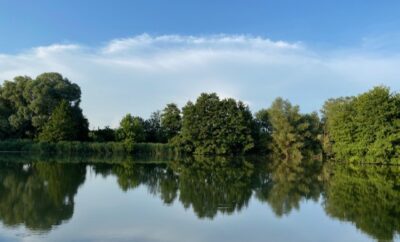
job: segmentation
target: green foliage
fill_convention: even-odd
[[[73,110],[66,101],[62,101],[53,111],[48,121],[39,135],[39,140],[41,141],[54,142],[72,140],[78,140],[78,131],[76,128]]]
[[[9,138],[12,133],[11,128],[11,126],[8,120],[8,117],[11,115],[12,111],[10,106],[8,102],[5,100],[1,98],[1,93],[0,94],[0,140],[2,140],[8,138]],[[0,92],[1,92],[1,88],[0,87]]]
[[[333,152],[338,160],[365,162],[374,163],[400,163],[400,94],[391,94],[389,88],[383,87],[376,87],[370,91],[353,98],[345,98],[329,100],[324,105],[325,134],[327,140],[325,145],[327,152]]]
[[[307,114],[300,114],[298,106],[292,106],[289,101],[277,98],[268,110],[269,120],[272,127],[272,146],[273,154],[278,155],[277,158],[287,160],[301,160],[305,157],[310,157],[319,153],[320,151],[320,142],[317,137],[320,133],[320,122],[317,113]]]
[[[161,115],[161,127],[162,127],[165,134],[166,139],[169,140],[173,139],[180,132],[182,125],[181,111],[180,110],[176,104],[172,103],[169,103],[164,109]]]
[[[0,100],[7,103],[9,110],[7,114],[8,125],[12,128],[12,137],[17,138],[36,138],[49,120],[55,108],[59,106],[62,101],[66,101],[74,108],[75,116],[75,120],[83,122],[76,127],[79,131],[80,135],[76,139],[83,139],[87,138],[87,120],[82,116],[82,111],[79,107],[81,92],[79,86],[70,82],[68,79],[64,78],[58,73],[43,73],[35,79],[31,79],[30,77],[22,76],[15,77],[13,81],[5,81],[0,88]]]
[[[172,156],[177,155],[177,150],[172,144],[150,143],[140,143],[112,142],[84,142],[72,141],[50,142],[36,142],[29,140],[7,140],[0,142],[0,152],[26,152],[30,154],[61,154],[65,155],[74,154],[91,155],[89,154],[104,155],[113,155],[111,154],[128,155],[132,154],[161,155]]]
[[[265,153],[270,151],[271,147],[272,137],[271,138],[272,128],[272,124],[271,126],[268,110],[264,109],[262,109],[255,114],[255,123],[253,132],[253,136],[255,141],[255,151],[259,153]]]
[[[92,130],[89,133],[89,140],[95,142],[111,142],[116,141],[116,134],[114,129],[112,129],[108,126],[106,126],[106,127],[102,129]]]
[[[133,116],[131,114],[127,114],[120,122],[120,126],[117,131],[117,136],[119,141],[123,141],[129,143],[136,143],[143,142],[145,138],[144,127],[144,122],[142,118]]]
[[[151,143],[163,143],[167,142],[165,129],[162,125],[162,116],[160,111],[156,111],[151,114],[150,118],[144,121],[144,125],[145,141]]]
[[[208,94],[203,93],[194,104],[190,102],[183,108],[183,125],[179,140],[177,140],[178,145],[186,152],[198,154],[217,154],[221,155],[230,154],[242,154],[251,150],[254,146],[254,141],[252,134],[254,124],[252,115],[247,106],[241,102],[237,102],[233,99],[226,99],[220,100],[216,93]]]

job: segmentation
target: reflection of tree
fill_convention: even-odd
[[[160,195],[165,204],[170,204],[176,199],[178,188],[178,177],[174,174],[172,170],[168,168],[166,164],[139,164],[132,162],[125,162],[117,165],[103,164],[97,164],[93,167],[96,173],[104,175],[112,174],[116,176],[118,184],[123,191],[136,188],[140,185],[145,185],[148,189],[149,193],[156,195]]]
[[[175,200],[179,193],[179,199],[186,208],[192,207],[196,214],[201,218],[207,217],[212,219],[218,212],[227,213],[231,213],[246,206],[252,193],[251,184],[251,178],[253,171],[253,167],[250,163],[244,162],[235,163],[223,158],[203,158],[196,157],[177,162],[177,161],[166,164],[139,164],[132,162],[126,162],[118,165],[94,164],[93,168],[95,172],[104,176],[111,174],[116,176],[120,188],[124,191],[137,188],[140,184],[146,186],[150,194],[159,196],[165,204],[170,204]]]
[[[79,186],[84,182],[86,169],[84,165],[64,164],[50,164],[41,162],[26,164],[18,164],[0,163],[0,219],[6,226],[12,226],[22,224],[28,228],[34,230],[41,230],[46,231],[66,220],[72,217],[74,206],[74,197]]]
[[[374,237],[379,240],[392,240],[395,234],[400,232],[400,208],[399,204],[400,198],[400,167],[374,166],[353,166],[333,165],[330,167],[331,175],[327,182],[325,202],[325,209],[328,214],[333,217],[345,221],[349,221],[355,224],[357,228]]]
[[[276,160],[269,163],[266,167],[264,172],[259,173],[257,180],[259,184],[255,189],[257,198],[262,201],[266,201],[269,203],[276,215],[281,216],[289,213],[294,208],[298,209],[302,199],[310,199],[317,200],[319,197],[322,190],[322,184],[319,178],[322,162],[319,160],[315,160],[311,159],[307,160],[303,159],[304,160],[278,161]]]
[[[207,217],[212,218],[219,212],[230,214],[235,211],[240,211],[243,207],[247,205],[252,193],[251,186],[251,178],[253,171],[253,165],[246,162],[227,162],[225,158],[217,158],[195,157],[193,162],[186,162],[182,163],[176,162],[173,165],[174,169],[179,175],[179,182],[180,200],[185,208],[192,207],[196,214],[201,218]]]

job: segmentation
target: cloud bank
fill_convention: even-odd
[[[14,54],[0,54],[0,81],[9,80],[19,75],[35,76],[43,72],[59,72],[72,81],[79,84],[82,90],[82,107],[92,127],[110,125],[115,127],[122,116],[127,113],[148,117],[151,112],[163,108],[168,102],[175,102],[182,107],[188,100],[193,100],[202,92],[216,92],[223,97],[233,97],[247,102],[253,111],[269,106],[277,96],[281,96],[301,106],[302,112],[318,111],[326,98],[356,94],[367,90],[376,85],[388,85],[394,90],[400,90],[400,56],[395,53],[382,53],[362,47],[350,49],[332,50],[315,50],[301,43],[291,43],[283,41],[274,41],[265,38],[243,35],[190,36],[174,35],[152,36],[145,34],[130,38],[112,40],[100,46],[87,46],[79,44],[59,44],[37,47]]]

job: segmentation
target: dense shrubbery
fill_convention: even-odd
[[[177,153],[175,147],[169,144],[151,143],[137,143],[115,142],[87,142],[71,141],[49,142],[36,142],[28,140],[8,140],[0,142],[0,152],[20,152],[41,153],[64,154],[102,154],[106,155],[117,154],[135,154],[158,155],[172,155]]]
[[[375,163],[400,163],[400,94],[391,94],[389,88],[383,87],[376,87],[368,92],[355,97],[331,99],[326,102],[323,109],[325,130],[324,135],[324,145],[326,151],[340,160]]]

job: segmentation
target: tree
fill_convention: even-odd
[[[318,115],[315,113],[304,115],[299,112],[299,106],[293,106],[288,100],[284,100],[281,98],[277,98],[268,110],[269,117],[272,127],[272,146],[273,154],[277,154],[280,159],[290,160],[291,161],[302,160],[304,156],[308,156],[316,154],[320,152],[318,137],[320,127]]]
[[[144,134],[144,122],[142,118],[133,116],[130,114],[128,114],[121,120],[119,129],[117,131],[117,135],[119,140],[124,141],[131,143],[134,143],[143,142],[145,137]]]
[[[325,133],[329,141],[328,145],[332,146],[332,151],[338,160],[370,162],[375,163],[384,163],[389,162],[396,163],[400,163],[400,95],[395,93],[390,93],[389,88],[380,86],[373,89],[365,93],[353,98],[344,98],[333,100],[329,100],[325,103],[324,108]]]
[[[39,135],[39,140],[42,141],[54,142],[72,140],[76,140],[79,132],[76,128],[74,117],[74,112],[73,110],[66,101],[62,101],[58,107],[56,107],[42,131]]]
[[[174,137],[180,132],[182,124],[181,116],[181,112],[177,105],[173,103],[169,103],[164,109],[161,115],[161,126],[163,129],[167,140],[171,140]]]
[[[115,141],[116,139],[116,137],[115,130],[110,128],[111,127],[107,126],[106,127],[102,129],[98,128],[99,129],[90,131],[89,136],[90,140],[96,142],[108,142]]]
[[[145,140],[146,142],[155,143],[165,143],[166,141],[164,128],[161,125],[161,119],[162,121],[161,113],[160,111],[156,111],[151,114],[150,118],[144,121],[144,126]]]
[[[262,109],[255,114],[255,126],[253,132],[253,136],[255,140],[255,150],[258,152],[265,153],[269,151],[270,151],[271,138],[272,128],[269,118],[268,110],[266,109]]]
[[[74,109],[76,120],[83,122],[75,128],[81,129],[81,135],[76,138],[83,139],[87,136],[87,120],[82,116],[82,111],[79,107],[81,94],[81,91],[78,85],[71,82],[58,73],[44,73],[33,79],[26,76],[21,76],[15,77],[13,81],[5,81],[0,88],[0,98],[5,100],[9,104],[11,111],[7,118],[12,129],[13,129],[15,138],[33,138],[38,136],[39,132],[41,132],[51,116],[54,109],[59,106],[62,101],[68,102]]]
[[[9,117],[11,113],[11,109],[9,105],[5,99],[0,98],[0,140],[7,138],[12,134],[10,133],[12,133],[10,124],[8,118]],[[0,90],[1,92],[1,88]],[[0,95],[1,97],[1,93]]]
[[[233,99],[226,99],[220,100],[216,93],[209,94],[203,93],[194,104],[190,102],[183,108],[183,119],[182,130],[178,141],[179,146],[187,152],[198,154],[242,154],[250,151],[254,146],[254,140],[252,136],[253,118],[251,113],[246,105]]]

